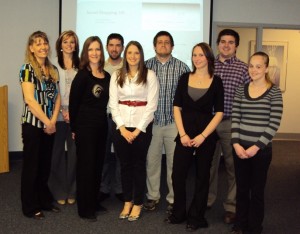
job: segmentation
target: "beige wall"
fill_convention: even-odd
[[[300,58],[300,30],[290,30],[268,29],[263,29],[263,41],[280,42],[288,42],[288,46],[287,50],[288,54],[286,68],[286,87],[284,92],[282,93],[283,97],[283,103],[284,107],[283,111],[283,115],[280,128],[279,127],[278,133],[300,133],[300,125],[298,121],[300,118],[300,78],[298,78],[300,73],[300,68],[299,64]],[[250,40],[256,40],[256,28],[246,28],[236,27],[232,28],[239,33],[240,37],[240,44],[238,49],[237,56],[243,61],[247,62],[250,55]],[[218,27],[217,31],[219,31],[227,27]],[[217,53],[216,49],[214,53]]]
[[[21,66],[24,61],[25,52],[25,48],[29,35],[33,32],[39,30],[46,32],[48,35],[53,54],[55,55],[54,47],[59,31],[59,0],[10,0],[8,1],[1,1],[0,14],[0,29],[1,33],[0,40],[0,49],[1,53],[0,60],[0,86],[8,85],[8,114],[9,118],[8,122],[9,126],[9,151],[22,151],[21,129],[22,95],[18,77]]]
[[[279,131],[281,133],[300,133],[300,126],[299,122],[300,116],[300,30],[264,30],[263,37],[263,41],[288,41],[288,55],[287,68],[286,85],[286,89],[283,93],[284,109],[283,117]]]

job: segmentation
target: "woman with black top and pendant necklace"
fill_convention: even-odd
[[[30,35],[28,40],[25,59],[26,63],[21,67],[20,74],[20,79],[24,101],[22,117],[23,160],[21,180],[21,193],[22,211],[25,216],[34,218],[39,220],[45,218],[43,211],[59,212],[60,210],[52,204],[53,198],[48,186],[48,181],[51,165],[51,160],[54,135],[56,128],[55,126],[60,106],[60,96],[58,86],[59,75],[57,71],[48,59],[48,55],[50,50],[49,41],[47,35],[43,32],[37,31]]]
[[[82,51],[80,61],[80,69],[76,75],[71,87],[69,105],[70,124],[72,133],[75,139],[77,156],[77,171],[76,176],[78,213],[80,217],[89,221],[93,222],[97,221],[96,212],[107,210],[97,203],[98,192],[100,188],[102,170],[106,147],[107,129],[107,118],[106,111],[109,95],[109,89],[110,75],[104,69],[104,52],[102,43],[99,37],[93,36],[86,39]]]
[[[208,194],[210,167],[216,144],[217,138],[215,130],[222,119],[224,106],[223,85],[220,77],[214,75],[214,56],[212,51],[208,44],[204,43],[199,43],[193,47],[192,54],[193,72],[183,74],[179,80],[178,86],[174,98],[174,117],[179,133],[175,140],[176,144],[174,155],[173,170],[172,177],[174,192],[174,204],[172,214],[164,221],[171,224],[180,223],[187,220],[186,231],[192,231],[209,226],[204,216],[207,202]],[[186,212],[186,181],[190,165],[194,165],[196,172],[194,194],[190,208]]]
[[[119,219],[128,219],[128,221],[135,221],[140,218],[142,207],[146,182],[146,158],[152,135],[152,122],[154,117],[154,113],[157,107],[158,99],[158,92],[159,88],[158,81],[154,72],[146,68],[144,62],[144,56],[142,46],[137,41],[130,41],[125,48],[123,67],[112,75],[110,86],[110,96],[109,105],[114,123],[112,127],[112,138],[117,156],[120,157],[122,186],[125,204],[122,211],[119,216]]]

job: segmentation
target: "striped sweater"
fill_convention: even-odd
[[[249,84],[239,86],[239,87],[236,91],[233,104],[232,113],[232,130],[231,128],[232,136],[231,143],[233,144],[238,143],[245,147],[249,147],[255,145],[262,149],[271,144],[272,139],[279,127],[283,110],[283,105],[281,92],[279,88],[274,85],[258,98],[250,98],[248,91]]]

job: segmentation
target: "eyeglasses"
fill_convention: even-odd
[[[170,45],[170,41],[158,41],[157,44],[160,45]]]

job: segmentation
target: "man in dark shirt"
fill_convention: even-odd
[[[236,57],[236,51],[239,45],[239,34],[235,31],[231,29],[224,29],[219,34],[217,40],[217,45],[219,52],[215,61],[215,74],[222,78],[224,89],[224,114],[222,122],[218,126],[216,130],[220,138],[218,143],[216,149],[212,163],[210,177],[210,186],[207,207],[211,207],[215,201],[217,196],[218,176],[218,171],[221,154],[222,153],[226,169],[227,177],[228,190],[226,199],[223,204],[225,211],[224,222],[228,224],[233,223],[235,219],[236,199],[236,187],[234,165],[232,153],[231,136],[231,117],[233,100],[236,88],[242,84],[247,83],[250,81],[247,64],[243,62]]]

